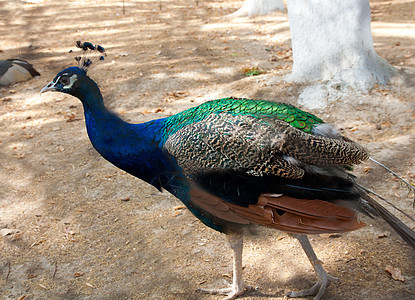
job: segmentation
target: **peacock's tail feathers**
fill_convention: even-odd
[[[371,208],[371,212],[378,216],[379,216],[395,230],[408,245],[415,249],[415,232],[390,212],[384,207],[371,197],[364,191],[360,191],[361,195],[364,200]]]

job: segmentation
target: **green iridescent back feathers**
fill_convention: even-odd
[[[172,116],[166,121],[166,138],[171,134],[173,134],[182,128],[192,123],[201,121],[207,117],[212,113],[228,112],[233,115],[250,115],[256,117],[261,116],[271,116],[288,123],[292,126],[301,130],[307,133],[310,133],[313,127],[318,124],[325,123],[321,119],[309,113],[287,104],[261,100],[256,100],[232,98],[225,98],[221,99],[210,101]]]
[[[227,98],[208,102],[165,119],[165,133],[166,137],[164,147],[177,161],[181,168],[189,174],[203,172],[231,170],[250,174],[256,176],[271,175],[293,179],[302,178],[305,172],[304,165],[328,166],[333,165],[349,165],[357,163],[367,158],[367,153],[361,146],[340,136],[326,136],[315,133],[312,129],[325,122],[311,114],[287,104],[258,100]]]

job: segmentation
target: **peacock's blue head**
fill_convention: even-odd
[[[40,93],[42,93],[50,91],[54,91],[66,93],[76,96],[80,88],[80,83],[83,78],[87,77],[86,71],[78,67],[70,67],[58,73],[55,78],[42,89]]]
[[[83,89],[87,88],[88,84],[95,84],[87,75],[87,71],[93,64],[96,61],[104,60],[105,50],[102,46],[93,44],[88,42],[84,42],[77,41],[76,46],[81,49],[83,54],[74,58],[78,63],[78,67],[70,67],[58,73],[55,78],[42,89],[40,93],[51,91],[63,92],[79,98],[84,93]]]

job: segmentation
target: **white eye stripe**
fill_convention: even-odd
[[[73,84],[75,83],[77,79],[77,75],[75,74],[73,75],[69,78],[70,80],[69,84],[65,86],[63,86],[63,89],[68,89],[72,88]],[[62,75],[66,75],[68,74],[64,74]]]
[[[63,74],[57,78],[56,79],[55,81],[54,79],[54,83],[59,82],[60,78],[65,75],[68,75],[68,73],[65,73]]]

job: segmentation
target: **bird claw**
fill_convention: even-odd
[[[336,282],[340,281],[340,279],[336,277],[327,274],[313,286],[309,289],[301,291],[293,292],[289,292],[285,294],[285,297],[292,298],[297,298],[309,296],[316,296],[312,299],[315,300],[320,300],[323,295],[326,289],[330,284],[332,282]]]
[[[228,296],[223,300],[233,300],[247,292],[256,289],[251,286],[247,285],[244,283],[236,285],[231,285],[231,286],[227,288],[215,289],[199,289],[196,291],[207,294],[225,295]]]

